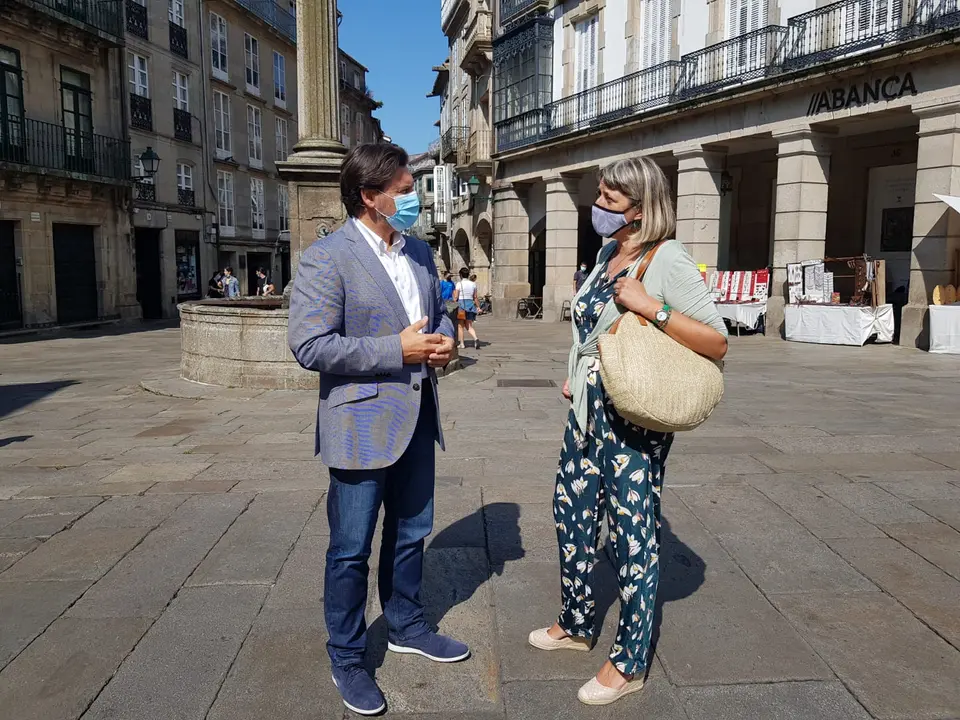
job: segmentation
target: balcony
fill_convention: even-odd
[[[669,61],[548,104],[544,109],[548,126],[544,133],[545,137],[553,137],[579,131],[593,125],[613,121],[670,103],[673,99],[681,64],[674,61]]]
[[[488,11],[478,10],[474,15],[472,20],[466,31],[466,37],[461,64],[462,69],[471,74],[479,75],[490,64],[492,56],[492,14]]]
[[[83,133],[57,125],[25,118],[8,117],[0,121],[5,123],[4,137],[0,144],[0,167],[8,164],[46,171],[53,170],[80,176],[92,180],[129,182],[131,166],[128,143],[124,140],[102,136],[91,133]]]
[[[296,21],[295,16],[282,8],[273,0],[235,0],[239,5],[252,13],[281,35],[292,44],[296,44]]]
[[[185,28],[173,22],[169,22],[169,45],[171,52],[184,58],[188,58],[188,45],[187,32]]]
[[[446,32],[450,22],[457,14],[462,7],[469,7],[469,0],[441,0],[441,29]]]
[[[469,128],[462,126],[450,127],[441,137],[441,159],[445,162],[456,162],[459,164],[466,157],[469,134]]]
[[[174,134],[175,139],[186,142],[192,142],[192,116],[190,112],[177,108],[173,108]]]
[[[152,114],[152,102],[150,98],[131,93],[129,97],[130,101],[130,124],[132,128],[148,131],[153,131]]]
[[[178,188],[178,205],[186,207],[195,207],[195,193],[193,189],[182,188]]]
[[[147,10],[145,6],[140,4],[134,0],[126,0],[126,29],[131,34],[146,40],[148,39],[148,28],[149,24]]]
[[[768,26],[686,55],[681,58],[680,78],[677,90],[678,97],[684,99],[720,90],[727,87],[765,78],[781,72],[788,29],[780,26]]]
[[[960,27],[960,0],[919,0],[913,22],[919,35],[936,32],[941,30]]]
[[[147,202],[156,202],[156,187],[153,182],[145,181],[134,181],[134,198],[136,201]]]
[[[98,37],[112,46],[120,47],[124,44],[123,35],[124,31],[123,14],[121,0],[15,0],[19,5],[60,21],[76,26]]]
[[[476,171],[482,173],[489,173],[492,169],[491,148],[492,134],[489,128],[471,131],[468,143],[467,166]]]
[[[500,8],[499,21],[501,27],[505,32],[509,26],[513,26],[531,15],[538,14],[549,9],[551,4],[550,0],[500,0]]]

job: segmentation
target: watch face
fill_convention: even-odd
[[[666,321],[668,316],[667,311],[661,310],[656,313],[656,320],[661,323]]]

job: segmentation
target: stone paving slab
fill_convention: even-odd
[[[450,451],[438,456],[435,532],[427,541],[424,595],[430,620],[471,644],[475,656],[466,663],[444,667],[387,652],[376,586],[379,539],[374,542],[368,603],[370,662],[390,701],[390,718],[468,720],[611,717],[863,719],[960,718],[958,651],[954,646],[960,528],[960,430],[941,420],[954,414],[960,383],[956,360],[892,347],[841,348],[796,345],[749,337],[732,339],[725,401],[706,425],[677,439],[667,464],[656,654],[645,691],[605,710],[579,706],[575,690],[599,668],[616,631],[616,586],[605,553],[597,567],[597,590],[604,602],[597,644],[591,653],[541,653],[526,645],[527,632],[553,622],[559,606],[559,573],[552,505],[556,466],[568,405],[560,396],[570,327],[562,324],[484,320],[481,330],[491,345],[466,357],[475,363],[441,380],[442,415]],[[0,706],[28,719],[73,720],[92,701],[87,718],[348,718],[329,680],[322,612],[323,566],[329,535],[323,501],[329,475],[312,454],[316,393],[205,390],[194,397],[162,397],[142,390],[143,374],[173,381],[179,361],[178,331],[161,329],[102,336],[89,333],[0,345],[0,396],[0,506]],[[498,387],[498,379],[551,378],[556,388]],[[76,645],[91,658],[81,673],[64,660]]]
[[[83,716],[83,720],[114,720],[118,718],[136,718],[140,720],[204,720],[262,605],[267,589],[261,586],[222,586],[199,588],[184,588],[161,618],[150,629]]]
[[[956,717],[960,702],[960,653],[926,627],[892,597],[878,593],[863,593],[842,596],[821,594],[790,594],[773,596],[773,602],[805,636],[874,718],[916,718],[920,720],[940,720]]]

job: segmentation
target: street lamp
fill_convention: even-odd
[[[139,157],[140,162],[147,177],[152,178],[155,176],[158,170],[160,162],[160,158],[156,152],[148,145],[144,151]]]
[[[472,175],[467,184],[468,186],[470,197],[475,200],[479,191],[480,186],[480,182],[476,175]]]

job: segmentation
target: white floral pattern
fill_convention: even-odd
[[[561,583],[563,606],[558,623],[569,635],[592,637],[595,611],[591,581],[602,520],[606,515],[620,588],[621,610],[617,637],[608,657],[625,674],[642,673],[646,667],[652,633],[659,572],[660,502],[664,465],[674,436],[641,429],[620,417],[604,392],[597,362],[587,376],[589,418],[586,436],[580,433],[571,409],[557,475],[554,512],[561,554]],[[613,282],[602,272],[574,306],[574,320],[582,340],[586,338],[605,306],[612,298]]]

